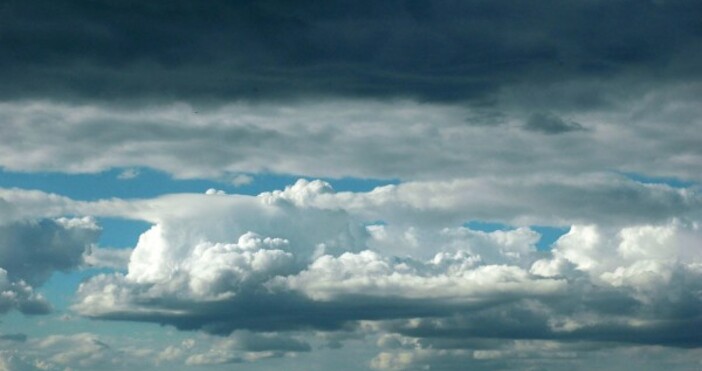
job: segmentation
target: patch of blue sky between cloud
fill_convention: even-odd
[[[116,168],[98,173],[74,174],[51,172],[28,173],[7,171],[0,168],[0,187],[11,188],[34,189],[69,197],[75,200],[90,201],[113,198],[150,198],[171,193],[202,193],[211,188],[230,193],[253,195],[282,188],[293,183],[302,176],[277,174],[234,174],[230,177],[219,179],[177,179],[164,172],[148,168]],[[332,185],[335,190],[342,191],[365,192],[379,186],[399,183],[398,179],[320,178]],[[247,182],[241,182],[241,176],[252,178]],[[125,172],[136,175],[132,177],[124,177]]]
[[[569,232],[570,227],[564,226],[546,226],[532,225],[528,227],[535,232],[539,233],[540,237],[536,245],[537,249],[540,251],[545,251],[550,250],[553,244],[562,236]],[[476,220],[472,220],[464,224],[464,226],[472,230],[489,233],[497,231],[507,231],[516,229],[516,227],[506,224],[497,222]]]
[[[13,187],[28,189],[34,189],[66,196],[76,200],[91,201],[112,198],[147,198],[154,197],[168,193],[203,192],[209,188],[227,187],[225,183],[215,181],[195,179],[178,180],[163,172],[144,168],[138,170],[138,176],[129,179],[119,178],[125,169],[114,169],[98,173],[84,174],[69,174],[49,172],[33,173],[27,173],[0,171],[0,187],[8,188]]]
[[[103,247],[114,248],[133,248],[137,241],[139,235],[149,229],[151,224],[143,221],[114,218],[98,218],[98,222],[102,229],[102,230],[98,244]]]
[[[672,177],[661,177],[651,176],[644,174],[629,172],[618,172],[616,173],[623,176],[626,178],[639,183],[646,184],[652,184],[665,185],[674,188],[678,188],[680,189],[685,188],[698,187],[701,185],[693,181]]]

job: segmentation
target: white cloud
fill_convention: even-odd
[[[540,252],[534,247],[540,236],[535,231],[523,227],[505,231],[482,232],[463,227],[443,227],[424,222],[418,193],[405,191],[402,187],[380,188],[368,193],[335,193],[327,183],[301,181],[283,190],[252,197],[232,195],[177,195],[137,202],[126,209],[158,223],[141,236],[131,257],[128,274],[96,277],[81,285],[75,309],[87,316],[117,319],[135,319],[171,323],[181,328],[201,328],[214,333],[227,333],[237,328],[276,330],[276,324],[264,323],[269,315],[285,319],[278,329],[337,325],[364,319],[396,319],[456,312],[471,318],[492,305],[510,312],[527,307],[529,315],[543,319],[543,328],[530,330],[535,337],[573,336],[589,339],[589,329],[607,325],[618,326],[618,334],[602,335],[614,339],[637,330],[636,323],[659,327],[662,334],[675,328],[655,321],[656,304],[684,311],[702,300],[696,293],[701,281],[696,267],[702,262],[699,255],[688,250],[701,236],[696,222],[673,219],[662,223],[623,226],[575,225],[555,243],[551,252]],[[643,199],[696,199],[696,194],[665,187],[649,187],[614,179],[614,185],[632,188]],[[627,315],[609,316],[603,299],[613,303],[651,305],[649,309]],[[445,186],[452,200],[436,213],[456,214],[462,205],[455,184]],[[379,205],[371,215],[389,223],[366,226],[358,204]],[[405,252],[421,251],[426,257],[417,259],[400,253],[402,243],[410,246]],[[222,321],[219,306],[243,316]],[[666,342],[652,332],[641,338],[645,342]],[[503,331],[519,333],[521,327],[500,322]],[[671,290],[690,290],[688,295],[664,295]],[[609,187],[610,178],[598,179],[595,185]],[[339,312],[339,308],[356,307],[356,312]],[[525,307],[524,300],[536,303]],[[387,191],[399,196],[388,198]],[[570,300],[575,307],[561,303]]]
[[[534,279],[525,271],[515,266],[499,265],[486,265],[476,266],[476,261],[472,256],[461,253],[448,257],[444,254],[439,255],[426,265],[419,262],[393,261],[370,251],[366,251],[356,254],[346,253],[338,257],[324,256],[317,259],[304,271],[296,275],[272,280],[272,287],[284,286],[290,289],[300,291],[314,300],[327,301],[350,296],[387,298],[391,301],[401,299],[435,300],[442,299],[453,303],[464,302],[472,304],[513,296],[526,297],[557,294],[565,289],[566,285],[564,281],[545,279]]]

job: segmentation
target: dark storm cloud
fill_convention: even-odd
[[[207,100],[281,98],[303,95],[323,95],[393,97],[398,96],[440,101],[473,99],[489,103],[489,94],[511,84],[535,84],[569,80],[610,78],[623,75],[641,79],[669,79],[698,70],[699,56],[693,51],[700,46],[702,6],[694,1],[640,1],[536,2],[502,1],[437,2],[425,1],[268,1],[215,2],[167,1],[138,2],[76,1],[44,2],[7,0],[0,8],[0,78],[4,82],[0,94],[3,99],[28,98],[139,99],[143,98]]]

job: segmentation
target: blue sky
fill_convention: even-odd
[[[688,0],[555,2],[491,1],[436,2],[421,0],[290,2],[274,0],[230,2],[42,2],[30,0],[5,4],[0,10],[0,274],[0,370],[267,370],[283,368],[293,370],[591,370],[686,370],[702,368],[702,255],[702,109],[700,4]]]

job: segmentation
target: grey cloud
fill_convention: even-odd
[[[9,170],[22,171],[97,172],[116,167],[151,167],[181,178],[223,178],[242,173],[260,173],[295,174],[322,177],[348,177],[419,180],[510,175],[557,174],[568,176],[585,173],[612,171],[698,180],[702,171],[702,154],[695,140],[700,130],[700,107],[692,97],[700,93],[698,85],[670,86],[642,97],[624,99],[621,106],[606,110],[584,111],[553,110],[559,118],[547,116],[531,129],[574,135],[528,135],[521,120],[535,110],[551,111],[546,103],[521,102],[518,97],[504,104],[504,124],[492,124],[493,119],[464,106],[397,101],[343,100],[300,101],[284,103],[234,103],[195,114],[189,104],[159,105],[130,110],[102,105],[71,105],[37,101],[0,103],[0,119],[5,123],[0,129],[0,165]],[[580,128],[569,121],[578,122],[585,130],[572,131]],[[651,106],[661,107],[651,112]]]
[[[702,343],[702,338],[690,329],[700,325],[702,321],[697,314],[692,315],[684,314],[674,318],[658,318],[655,313],[641,313],[648,308],[641,308],[641,303],[627,297],[628,293],[619,291],[616,296],[594,289],[594,292],[580,291],[588,289],[573,285],[570,289],[579,293],[567,298],[558,298],[554,301],[544,300],[539,303],[526,301],[495,306],[483,310],[456,312],[452,317],[414,321],[405,324],[388,326],[388,331],[420,339],[425,347],[456,349],[476,349],[476,343],[483,344],[483,339],[524,340],[544,340],[562,342],[587,341],[599,344],[615,343],[619,344],[658,345],[685,348],[699,348]],[[618,313],[604,313],[593,303],[595,298],[587,296],[608,296],[617,301],[630,301],[620,306]],[[582,315],[583,327],[570,329],[553,329],[554,322],[559,316],[577,318]],[[693,303],[667,302],[659,304],[667,306],[669,310],[688,311],[701,304],[698,299]],[[632,318],[636,318],[641,324],[626,323]],[[576,299],[577,295],[585,295]]]
[[[238,292],[235,299],[208,301],[175,298],[166,293],[156,297],[149,297],[146,287],[132,286],[118,277],[114,279],[99,277],[86,282],[77,294],[77,304],[73,309],[88,318],[118,321],[149,322],[173,326],[180,330],[188,331],[199,330],[215,335],[226,336],[237,330],[247,330],[257,332],[297,331],[306,330],[337,331],[350,331],[356,329],[354,321],[421,317],[440,315],[448,315],[457,309],[453,305],[437,304],[433,300],[392,298],[382,299],[360,295],[348,295],[332,302],[318,302],[301,295],[289,292],[282,292],[274,295],[257,292]],[[96,301],[113,295],[102,291],[105,285],[110,284],[120,287],[118,307],[106,307]]]
[[[566,121],[552,114],[544,113],[534,113],[529,118],[524,126],[526,130],[544,133],[545,134],[560,134],[575,131],[581,131],[586,130],[581,124],[571,121]]]
[[[406,97],[438,101],[481,99],[503,87],[522,82],[537,83],[579,79],[597,79],[629,74],[651,79],[646,72],[659,71],[658,75],[670,79],[697,69],[700,57],[688,52],[701,42],[696,22],[702,10],[697,3],[688,1],[643,2],[633,1],[570,3],[499,1],[439,2],[398,0],[380,3],[370,1],[296,2],[269,1],[204,4],[193,2],[119,3],[66,1],[49,5],[34,1],[7,1],[0,10],[3,37],[2,94],[5,98],[27,97],[75,97],[83,99],[193,99],[206,100],[277,98],[311,95]]]
[[[83,261],[82,256],[85,250],[98,239],[99,229],[88,219],[64,219],[50,219],[26,220],[0,225],[0,289],[4,293],[0,299],[0,314],[15,309],[25,314],[45,314],[51,311],[51,306],[43,296],[35,292],[34,288],[41,285],[56,271],[67,271],[77,268]]]
[[[91,244],[95,243],[100,232],[99,228],[88,220],[65,219],[59,220],[44,219],[37,221],[28,221],[0,226],[0,267],[6,269],[10,280],[16,281],[22,280],[32,285],[40,285],[55,271],[67,271],[75,268],[83,262],[83,254]]]
[[[645,185],[613,174],[598,174],[571,178],[547,177],[512,178],[507,176],[497,179],[485,178],[434,182],[410,182],[380,187],[366,193],[341,192],[334,194],[314,194],[300,204],[332,209],[340,208],[369,220],[382,220],[408,227],[420,219],[427,225],[456,225],[472,219],[500,221],[508,224],[527,225],[599,224],[605,221],[614,225],[645,223],[657,223],[676,217],[697,218],[702,200],[694,188],[682,190],[662,185]]]
[[[33,288],[22,280],[18,281],[12,281],[8,279],[6,270],[0,268],[0,289],[4,293],[0,298],[0,313],[5,313],[11,310],[15,309],[25,314],[32,315],[49,313],[51,309],[50,304],[39,294],[35,293]]]

